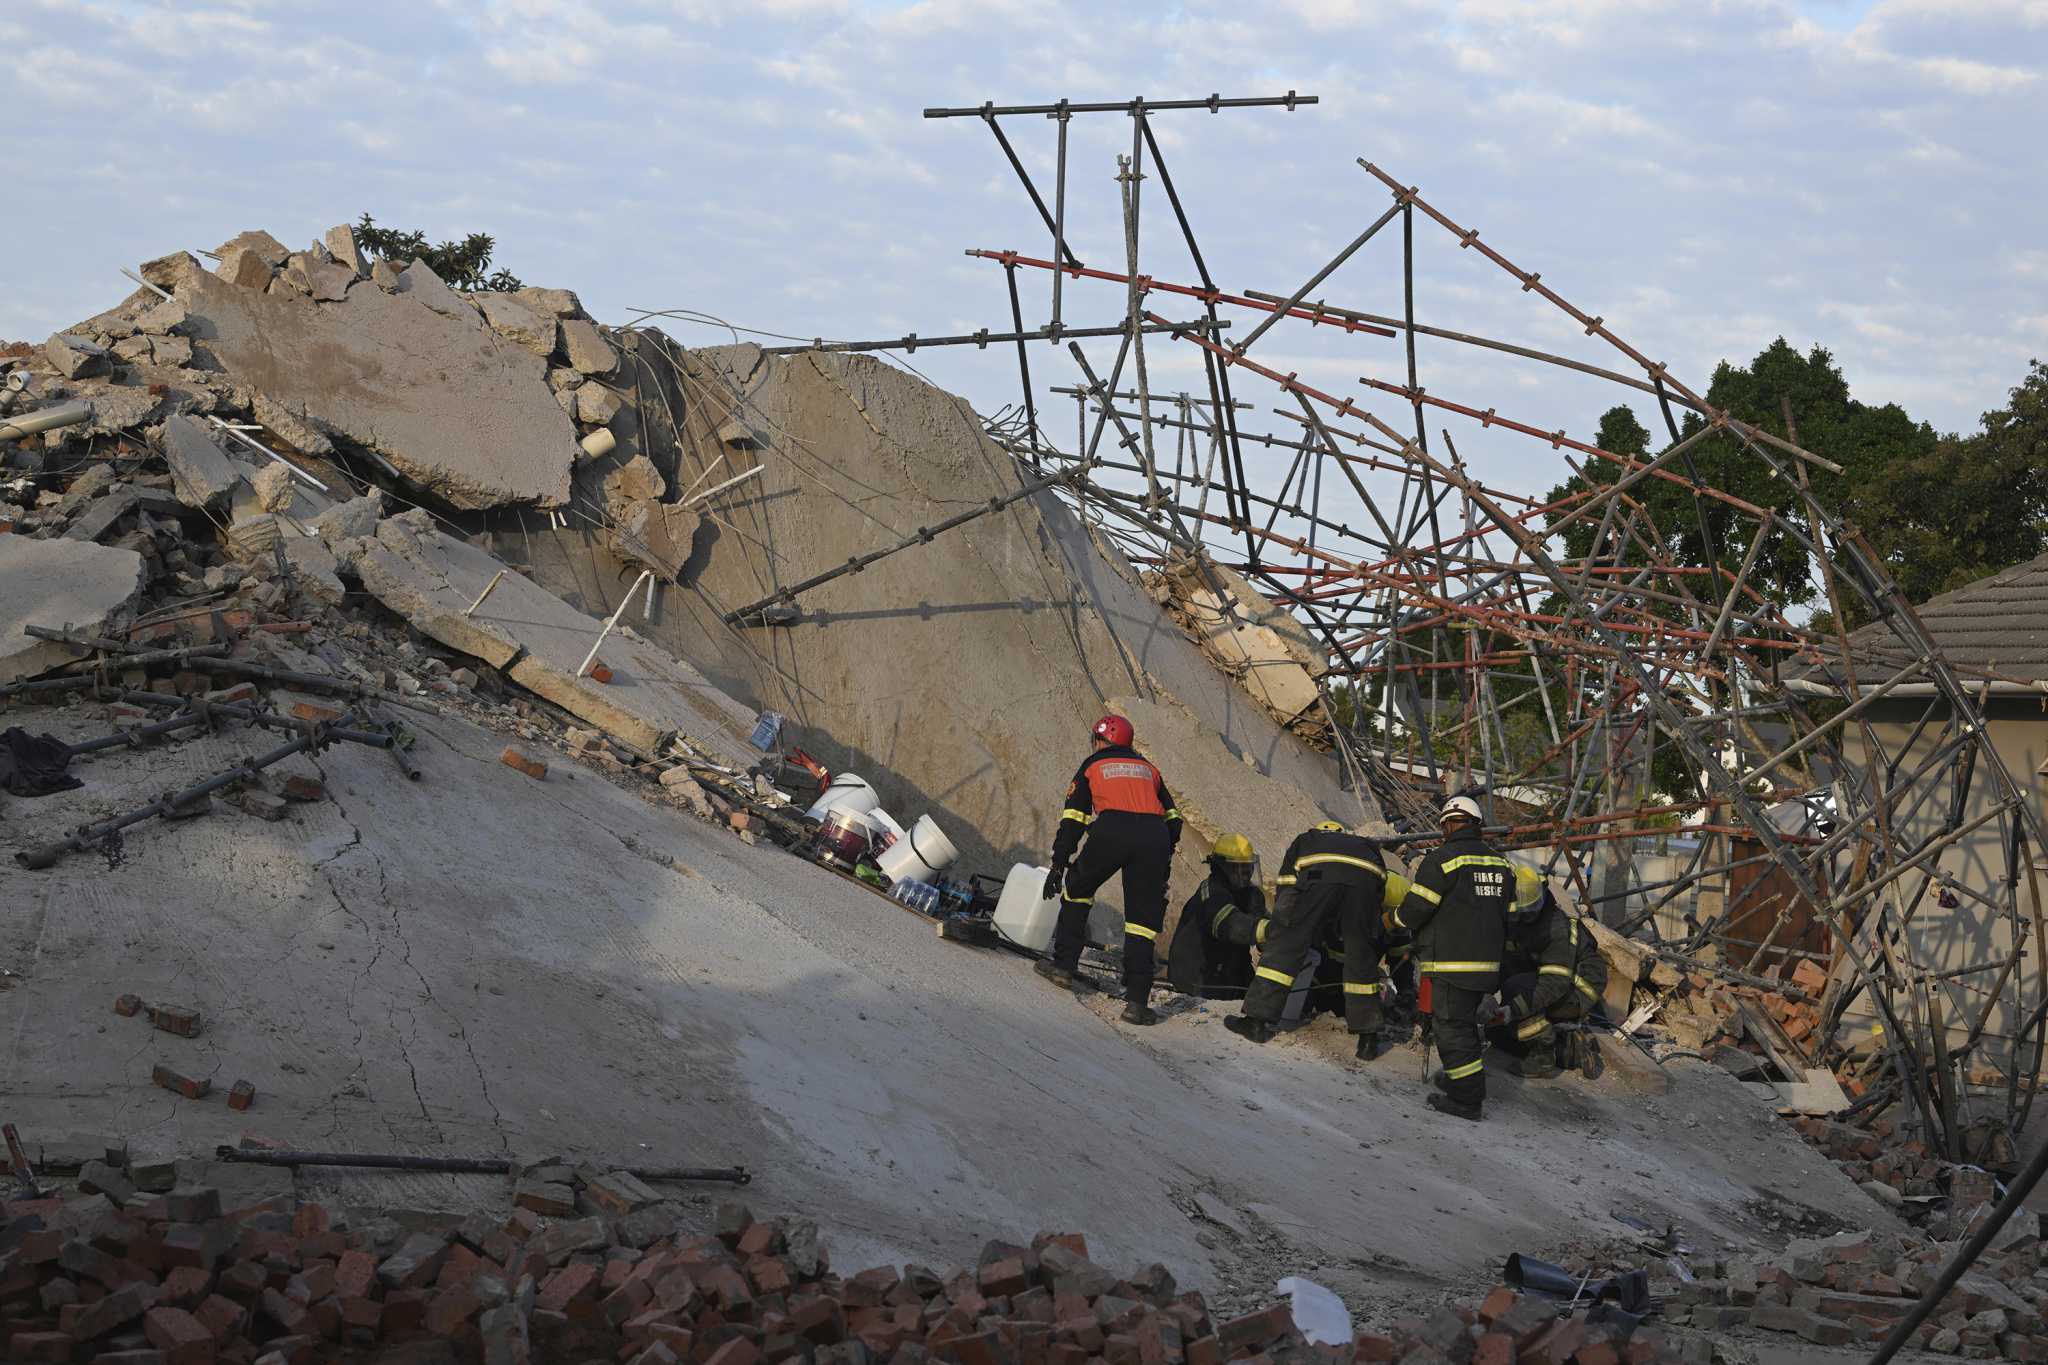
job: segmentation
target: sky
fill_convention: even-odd
[[[2048,349],[2048,210],[2038,146],[2048,119],[2048,0],[1617,0],[1288,0],[1139,6],[1011,0],[794,0],[306,4],[20,0],[0,10],[11,194],[0,337],[39,340],[124,296],[119,267],[263,226],[294,246],[362,213],[440,238],[482,229],[498,237],[499,261],[530,283],[573,288],[601,321],[678,308],[766,332],[853,339],[1007,326],[1003,270],[962,253],[978,246],[1049,255],[1048,235],[979,119],[925,120],[924,106],[1313,93],[1314,107],[1159,113],[1161,149],[1219,286],[1290,293],[1392,202],[1357,159],[1369,159],[1702,390],[1719,360],[1745,361],[1776,337],[1830,348],[1862,400],[1897,403],[1943,430],[1969,430]],[[1622,367],[1620,357],[1432,224],[1417,221],[1416,308],[1419,320]],[[1431,393],[1588,438],[1618,391],[1547,368],[1425,340],[1420,375]],[[1105,113],[1072,124],[1069,239],[1090,266],[1122,268],[1116,156],[1130,151],[1131,120]],[[1402,378],[1400,343],[1280,326],[1258,342],[1253,358],[1346,392],[1359,375]],[[1462,454],[1491,482],[1537,492],[1565,473],[1550,446],[1470,425],[1454,428]],[[920,351],[910,363],[989,412],[1018,396],[1014,350]],[[1398,221],[1316,291],[1329,302],[1394,314],[1401,310]],[[1144,270],[1166,281],[1196,278],[1150,166],[1139,190]],[[1075,283],[1065,293],[1068,325],[1117,323],[1125,303],[1120,286]],[[1051,191],[1054,124],[1023,117],[1004,122],[1031,174]],[[1159,338],[1146,353],[1153,388],[1194,387],[1200,368],[1186,343]],[[1039,389],[1075,381],[1064,353],[1040,344],[1032,365]],[[1027,326],[1049,318],[1049,279],[1020,271]],[[663,324],[686,343],[714,344],[736,333],[679,321]],[[1072,402],[1042,394],[1052,428],[1072,441]],[[1269,428],[1272,388],[1239,382]],[[1154,296],[1168,316],[1194,316],[1186,302]],[[1090,351],[1106,373],[1114,343]]]

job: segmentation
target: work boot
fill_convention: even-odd
[[[1228,1030],[1256,1044],[1266,1044],[1274,1035],[1276,1027],[1269,1021],[1241,1014],[1224,1018],[1224,1024]]]
[[[1579,1071],[1588,1080],[1594,1080],[1600,1077],[1604,1071],[1604,1057],[1597,1038],[1589,1034],[1582,1034],[1577,1039]]]
[[[1150,1026],[1158,1023],[1161,1017],[1145,1003],[1128,1002],[1120,1016],[1122,1022],[1137,1026]]]
[[[1050,959],[1043,959],[1033,964],[1034,972],[1056,986],[1071,991],[1075,989],[1076,983],[1075,975],[1072,970],[1062,967]]]
[[[1357,1037],[1355,1056],[1358,1061],[1369,1062],[1377,1058],[1382,1052],[1382,1036],[1378,1033],[1359,1033]]]
[[[1532,1049],[1521,1057],[1511,1059],[1507,1064],[1507,1068],[1511,1073],[1527,1079],[1555,1079],[1561,1072],[1553,1049]]]
[[[1440,1069],[1431,1075],[1431,1084],[1439,1091],[1448,1095],[1450,1083],[1446,1073]]]
[[[1482,1106],[1461,1104],[1446,1094],[1432,1094],[1427,1097],[1427,1104],[1432,1109],[1450,1116],[1474,1122],[1482,1121]]]

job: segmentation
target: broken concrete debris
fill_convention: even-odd
[[[144,585],[144,558],[132,548],[99,545],[75,539],[36,539],[16,533],[0,535],[0,684],[28,678],[74,660],[78,653],[62,645],[28,637],[26,626],[58,622],[94,634],[134,601]]]

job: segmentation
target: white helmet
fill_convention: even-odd
[[[1454,818],[1466,818],[1476,823],[1482,820],[1482,813],[1477,803],[1471,797],[1460,795],[1451,798],[1445,802],[1440,811],[1440,821],[1448,821]]]

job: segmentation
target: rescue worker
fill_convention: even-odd
[[[1208,998],[1241,998],[1252,979],[1251,946],[1259,941],[1266,919],[1267,901],[1258,883],[1256,852],[1246,836],[1226,833],[1217,840],[1207,861],[1211,873],[1182,908],[1168,954],[1168,982],[1175,990]]]
[[[1225,1019],[1227,1029],[1258,1044],[1273,1038],[1285,1002],[1317,939],[1334,930],[1342,935],[1343,996],[1348,1029],[1358,1037],[1357,1055],[1365,1060],[1377,1055],[1382,1021],[1379,998],[1382,945],[1382,909],[1387,871],[1376,845],[1329,820],[1294,838],[1278,870],[1274,912],[1242,1013]]]
[[[1513,897],[1513,865],[1481,837],[1481,813],[1475,800],[1463,795],[1450,798],[1441,809],[1442,842],[1417,866],[1409,892],[1396,913],[1396,924],[1415,936],[1418,973],[1427,979],[1435,1035],[1444,1067],[1433,1079],[1440,1092],[1427,1097],[1431,1108],[1473,1122],[1482,1118],[1485,1086],[1480,1008],[1498,983],[1508,909]]]
[[[1050,959],[1036,963],[1035,970],[1056,984],[1072,990],[1096,889],[1121,871],[1125,921],[1123,976],[1126,1004],[1121,1019],[1135,1025],[1151,1025],[1159,1019],[1148,1003],[1154,976],[1154,945],[1163,924],[1171,860],[1182,830],[1182,819],[1158,769],[1133,749],[1134,731],[1129,719],[1114,714],[1101,717],[1092,728],[1093,751],[1070,783],[1052,851],[1044,895],[1062,899]]]
[[[1554,1078],[1562,1068],[1576,1068],[1592,1079],[1603,1070],[1597,1043],[1576,1025],[1600,1005],[1608,971],[1593,934],[1558,903],[1545,878],[1532,868],[1516,866],[1514,906],[1508,911],[1501,1003],[1493,1025],[1511,1035],[1522,1054],[1508,1069],[1532,1080]],[[1560,1051],[1559,1023],[1567,1025],[1562,1057]]]

